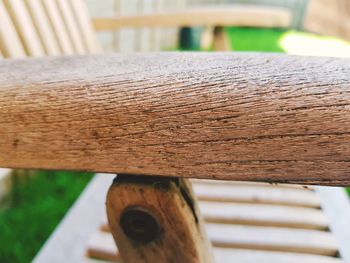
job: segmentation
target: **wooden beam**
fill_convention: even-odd
[[[335,185],[350,185],[350,63],[349,59],[306,57],[273,54],[241,53],[158,53],[153,54],[85,56],[7,61],[0,61],[0,167],[84,170],[133,174],[220,179]]]
[[[188,180],[179,178],[149,177],[140,176],[132,177],[122,175],[118,175],[108,192],[106,205],[109,224],[114,238],[118,246],[119,252],[123,262],[134,263],[152,262],[156,263],[169,262],[198,263],[209,263],[214,262],[211,252],[211,246],[204,229],[204,224],[199,212],[197,204]]]
[[[149,15],[129,16],[114,18],[96,18],[92,20],[97,31],[109,31],[119,29],[125,27],[159,27],[157,26],[168,27],[175,26],[175,27],[198,26],[238,26],[261,27],[288,27],[291,23],[291,15],[288,9],[274,7],[248,6],[230,5],[232,6],[223,6],[200,8],[195,8]]]

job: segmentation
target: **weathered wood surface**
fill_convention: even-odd
[[[106,206],[109,225],[123,262],[134,263],[146,263],[150,262],[159,263],[168,262],[199,263],[210,263],[214,262],[211,252],[211,244],[204,229],[204,222],[200,214],[196,200],[193,194],[189,180],[178,178],[171,179],[162,177],[139,177],[135,180],[128,176],[124,176],[118,175],[114,181],[108,192]]]
[[[159,53],[155,54],[90,56],[41,59],[32,59],[0,62],[0,167],[85,170],[134,174],[187,177],[335,185],[348,185],[350,181],[350,60],[344,59],[305,57],[271,54],[189,53]]]
[[[291,15],[288,9],[274,7],[229,5],[231,6],[212,6],[203,8],[189,8],[185,10],[180,10],[169,12],[165,12],[157,14],[133,16],[126,16],[115,18],[96,18],[92,20],[97,31],[107,31],[119,29],[125,27],[134,27],[175,26],[179,27],[186,26],[201,26],[205,25],[218,26],[232,26],[269,27],[288,27],[291,23]]]

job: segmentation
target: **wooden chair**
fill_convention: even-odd
[[[0,144],[1,148],[0,165],[4,167],[85,170],[120,174],[109,189],[107,204],[109,223],[97,235],[107,240],[107,247],[102,247],[109,259],[116,260],[108,231],[112,231],[124,262],[212,262],[211,245],[218,262],[230,262],[236,260],[278,262],[282,256],[285,262],[347,262],[349,258],[349,230],[346,223],[350,212],[348,201],[343,190],[323,188],[308,189],[298,186],[284,185],[272,186],[264,184],[205,180],[210,179],[276,182],[345,186],[349,183],[348,137],[349,123],[349,111],[346,103],[349,86],[350,66],[348,61],[340,59],[295,57],[283,55],[245,54],[159,54],[79,56],[0,61]],[[100,52],[84,3],[80,1],[28,1],[12,0],[0,2],[0,31],[1,53],[5,57],[21,58],[31,56],[84,54]],[[96,198],[100,200],[107,176],[103,173],[94,180],[63,224],[73,222],[69,230],[81,232],[91,229],[83,223],[92,221],[97,207],[91,206]],[[69,251],[77,240],[66,232],[62,242]],[[76,211],[80,221],[69,221],[69,216]],[[194,196],[188,177],[202,179],[193,183]],[[93,255],[94,246],[89,245],[89,252]],[[61,254],[51,250],[55,257]],[[37,262],[46,255],[40,254]]]
[[[93,19],[95,28],[100,31],[111,31],[123,28],[158,27],[181,27],[186,29],[198,26],[206,27],[201,33],[201,47],[204,51],[212,48],[217,51],[227,51],[231,50],[231,45],[224,32],[223,28],[226,26],[265,27],[270,27],[283,28],[290,27],[292,19],[290,11],[285,8],[257,6],[251,5],[221,5],[217,6],[213,5],[208,6],[187,8],[183,10],[175,10],[168,12],[163,12],[156,14],[139,15],[135,16],[107,17],[102,17]]]

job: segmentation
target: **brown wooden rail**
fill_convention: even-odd
[[[158,53],[154,54],[89,56],[0,61],[0,166],[14,168],[30,168],[63,169],[150,175],[298,183],[330,185],[350,185],[350,59],[305,57],[272,54],[208,53]]]
[[[288,9],[274,7],[252,6],[231,5],[227,6],[218,6],[202,7],[188,8],[185,10],[180,10],[155,14],[129,16],[125,16],[114,18],[96,18],[92,20],[97,31],[109,31],[127,27],[149,27],[162,26],[160,27],[173,26],[177,27],[186,26],[231,26],[270,27],[287,27],[291,25],[291,15]]]

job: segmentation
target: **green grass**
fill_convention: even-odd
[[[231,45],[235,51],[252,51],[275,52],[284,52],[283,48],[279,45],[279,41],[285,32],[286,31],[275,29],[269,29],[249,28],[233,27],[229,27],[225,29]]]
[[[40,171],[37,176],[32,177],[25,183],[19,183],[15,184],[10,208],[0,212],[0,262],[9,263],[21,262],[25,263],[30,262],[50,235],[69,208],[84,188],[93,175],[85,173],[61,172],[52,172]]]
[[[281,52],[298,55],[312,55],[321,56],[344,57],[350,57],[350,43],[335,37],[326,36],[322,36],[310,33],[291,30],[267,29],[232,27],[226,28],[226,29],[232,48],[237,51],[251,51],[274,52]]]

